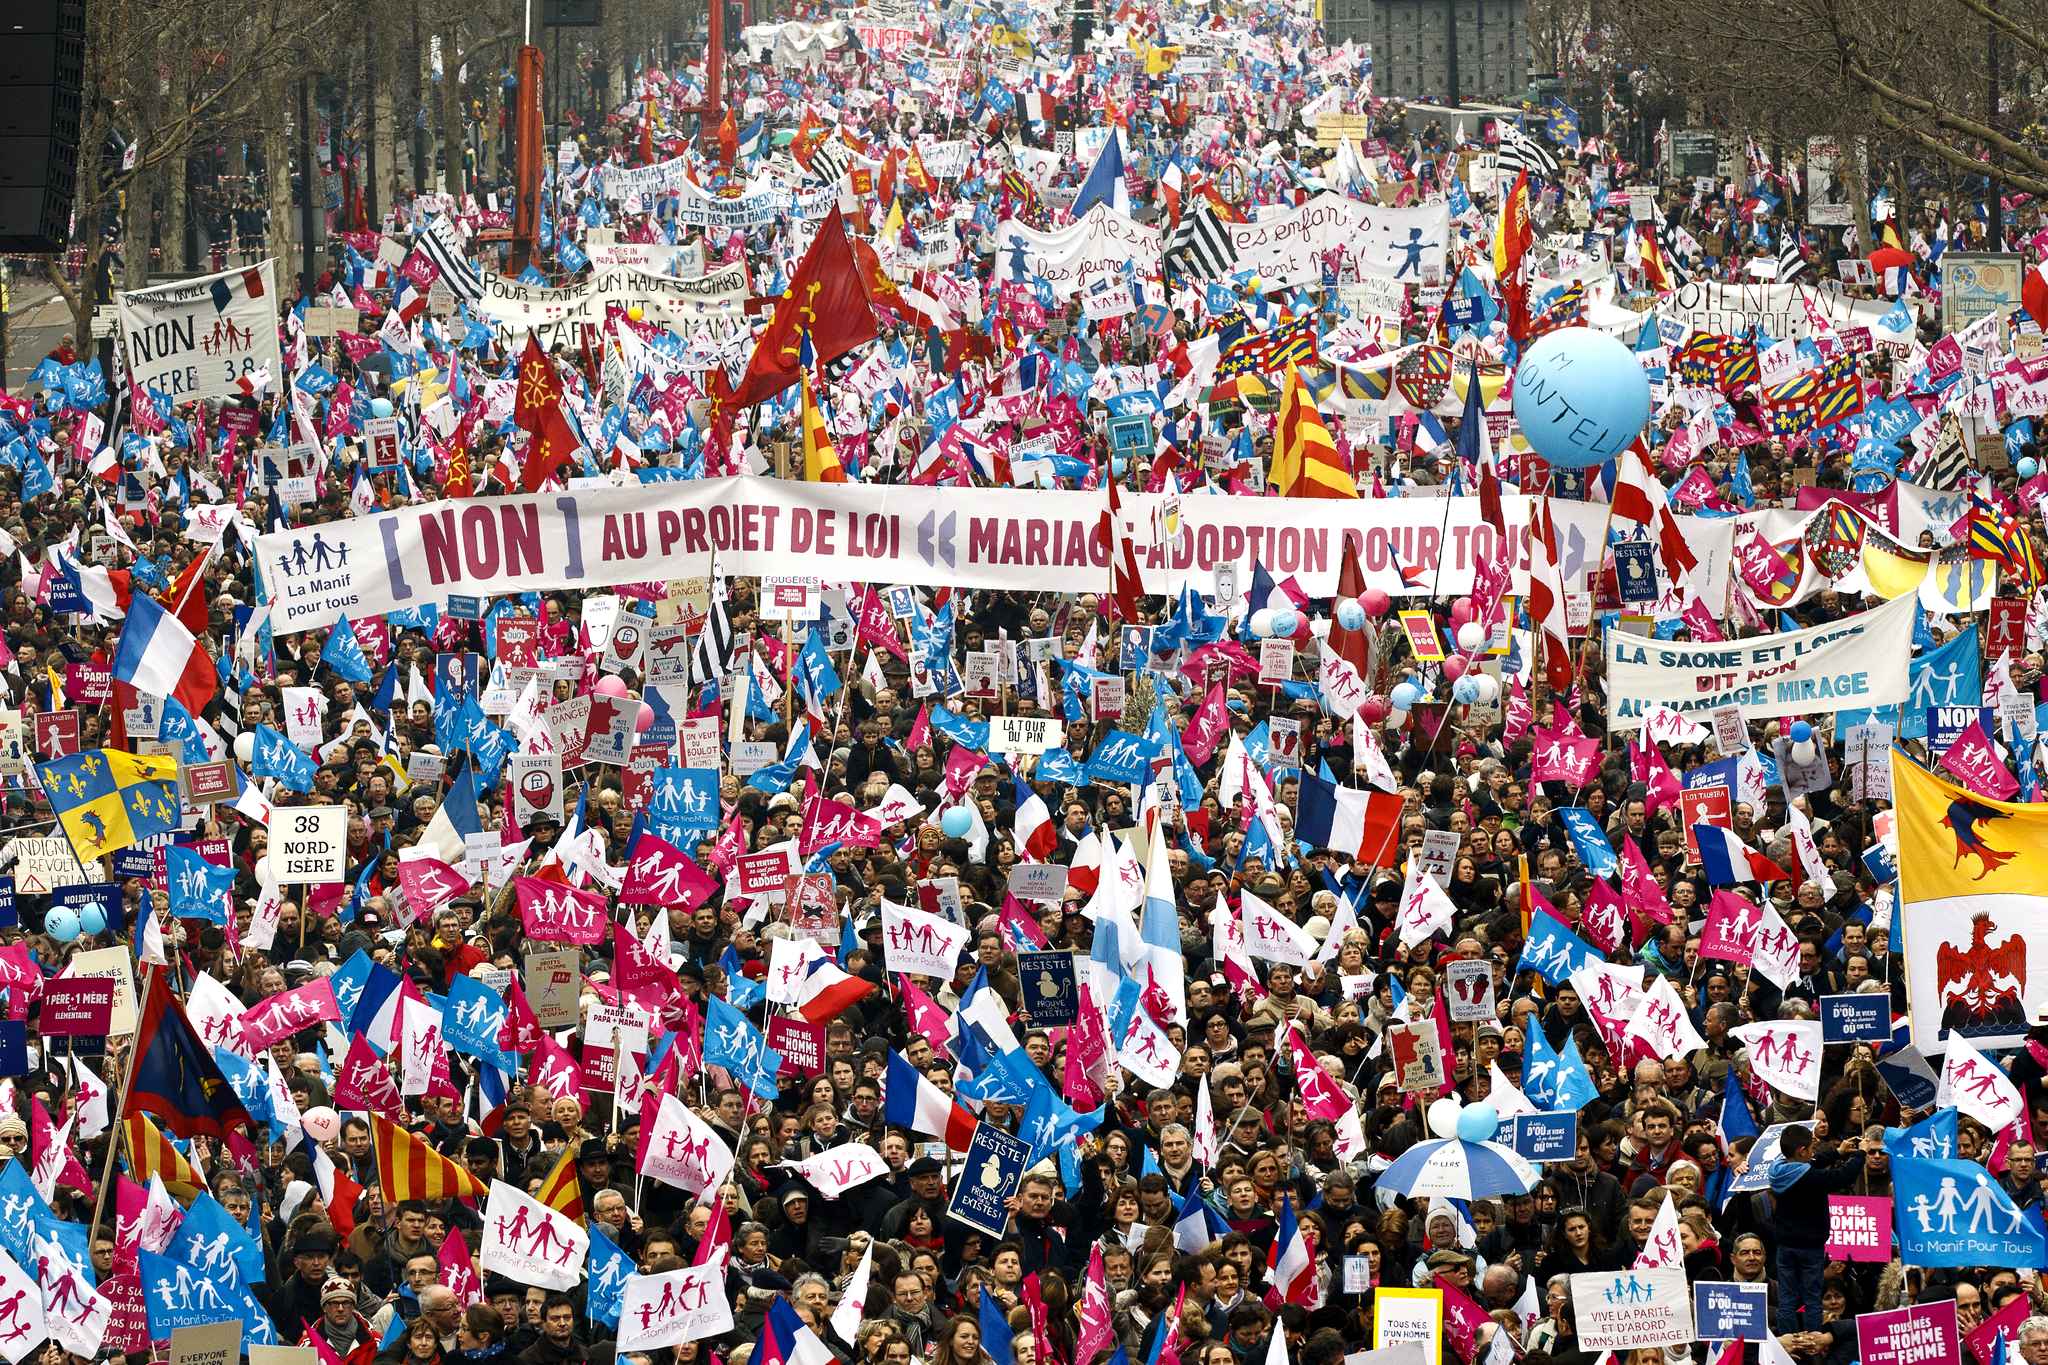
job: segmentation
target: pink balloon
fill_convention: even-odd
[[[1312,636],[1312,624],[1309,615],[1305,612],[1295,612],[1296,628],[1291,638],[1296,644],[1305,644]]]
[[[1391,709],[1390,704],[1384,696],[1373,695],[1366,698],[1361,704],[1361,711],[1367,723],[1376,726],[1385,720]]]
[[[649,705],[643,702],[639,707],[635,722],[635,733],[643,733],[649,730],[654,723],[656,716],[654,709]]]
[[[624,698],[628,693],[628,689],[622,679],[615,675],[608,674],[599,678],[593,689],[595,694],[616,698]]]
[[[1450,618],[1453,625],[1461,625],[1472,618],[1474,613],[1474,605],[1470,596],[1455,598],[1450,605]]]
[[[1448,679],[1455,681],[1467,671],[1467,658],[1461,655],[1452,655],[1443,662],[1443,671]]]
[[[1377,619],[1384,616],[1391,607],[1391,598],[1384,590],[1377,588],[1369,588],[1359,595],[1359,602],[1368,617]]]

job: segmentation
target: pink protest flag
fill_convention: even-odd
[[[581,1070],[575,1058],[549,1035],[543,1033],[538,1041],[532,1082],[548,1091],[553,1098],[580,1098],[581,1084]]]
[[[679,906],[692,911],[718,889],[718,882],[673,845],[655,834],[643,831],[636,843],[619,895],[621,903],[631,905]]]
[[[418,918],[429,918],[443,905],[471,889],[472,883],[453,867],[439,859],[429,855],[401,859],[399,866],[400,883],[406,900]]]
[[[1978,718],[1955,738],[1941,756],[1940,763],[1966,787],[1976,794],[2000,801],[2008,800],[2018,790],[2019,782],[1999,758]]]
[[[936,1046],[949,1052],[957,1036],[952,1016],[907,976],[899,973],[896,978],[899,994],[903,1001],[912,1032],[924,1036]]]
[[[93,1188],[69,1142],[73,1124],[68,1121],[60,1127],[54,1123],[47,1109],[39,1098],[32,1098],[30,1124],[32,1147],[31,1180],[46,1202],[53,1200],[56,1187],[61,1184],[89,1194]]]
[[[1619,860],[1619,869],[1624,899],[1632,913],[1641,913],[1662,926],[1673,922],[1673,911],[1664,893],[1655,881],[1646,857],[1631,835],[1624,834]]]
[[[333,1096],[336,1107],[343,1109],[365,1110],[393,1120],[402,1119],[404,1107],[397,1085],[384,1060],[378,1057],[361,1033],[352,1035],[348,1052],[337,1072]]]
[[[521,980],[515,975],[508,985],[505,995],[506,1013],[495,1040],[498,1048],[522,1054],[532,1051],[538,1044],[541,1032],[537,1019],[524,992]]]
[[[1111,1303],[1102,1248],[1099,1242],[1092,1245],[1082,1293],[1075,1356],[1078,1361],[1087,1361],[1113,1342]]]
[[[1220,681],[1211,686],[1204,700],[1190,719],[1181,737],[1182,746],[1190,762],[1198,766],[1207,763],[1220,743],[1229,733],[1228,712],[1224,688]]]
[[[451,1290],[464,1307],[484,1302],[482,1281],[467,1244],[459,1230],[452,1229],[436,1253],[441,1269],[440,1282]]]
[[[654,958],[622,925],[613,924],[613,981],[622,999],[652,1014],[657,1014],[670,996],[680,991],[680,983],[674,972]]]

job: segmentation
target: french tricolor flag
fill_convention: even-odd
[[[219,682],[213,661],[184,623],[144,594],[133,595],[112,665],[113,680],[155,697],[175,697],[187,711],[197,716],[215,694]]]
[[[1014,824],[1015,845],[1026,860],[1037,862],[1046,862],[1057,847],[1058,833],[1045,801],[1019,777],[1013,777],[1017,797]]]
[[[796,1012],[809,1022],[822,1026],[848,1007],[862,999],[874,989],[873,983],[850,975],[822,957],[810,963],[808,973],[799,986],[800,996]]]
[[[1728,885],[1740,882],[1771,882],[1789,880],[1790,873],[1765,856],[1750,849],[1733,831],[1715,825],[1695,824],[1693,830],[1702,865],[1710,885]]]
[[[835,1359],[831,1350],[816,1333],[800,1319],[785,1297],[771,1298],[752,1359],[763,1365],[832,1365]]]
[[[1314,1248],[1301,1229],[1293,1209],[1291,1197],[1284,1195],[1273,1242],[1268,1251],[1269,1278],[1273,1288],[1285,1302],[1314,1306],[1317,1295]]]
[[[965,1152],[971,1144],[976,1122],[974,1116],[931,1082],[899,1054],[892,1050],[889,1055],[884,1102],[885,1122],[944,1139],[951,1150]]]

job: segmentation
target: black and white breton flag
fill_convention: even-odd
[[[811,174],[829,186],[838,187],[846,175],[851,153],[836,133],[824,139],[812,152],[808,168]]]
[[[460,226],[448,215],[442,213],[420,231],[416,245],[438,269],[440,278],[446,282],[454,296],[466,302],[474,302],[482,297],[483,290],[480,278],[467,259],[462,240]]]
[[[1236,249],[1226,226],[1218,220],[1207,203],[1198,203],[1177,225],[1165,251],[1165,264],[1170,272],[1197,279],[1219,279],[1231,273],[1237,262]]]
[[[1499,133],[1498,166],[1511,177],[1526,168],[1531,175],[1557,179],[1561,165],[1553,151],[1539,141],[1505,120],[1496,124]]]
[[[1789,229],[1782,234],[1778,257],[1777,283],[1790,282],[1806,270],[1807,262],[1801,250],[1797,233]]]
[[[716,680],[723,686],[733,643],[733,631],[721,598],[714,591],[705,625],[700,633],[696,659],[696,680],[700,682]]]

